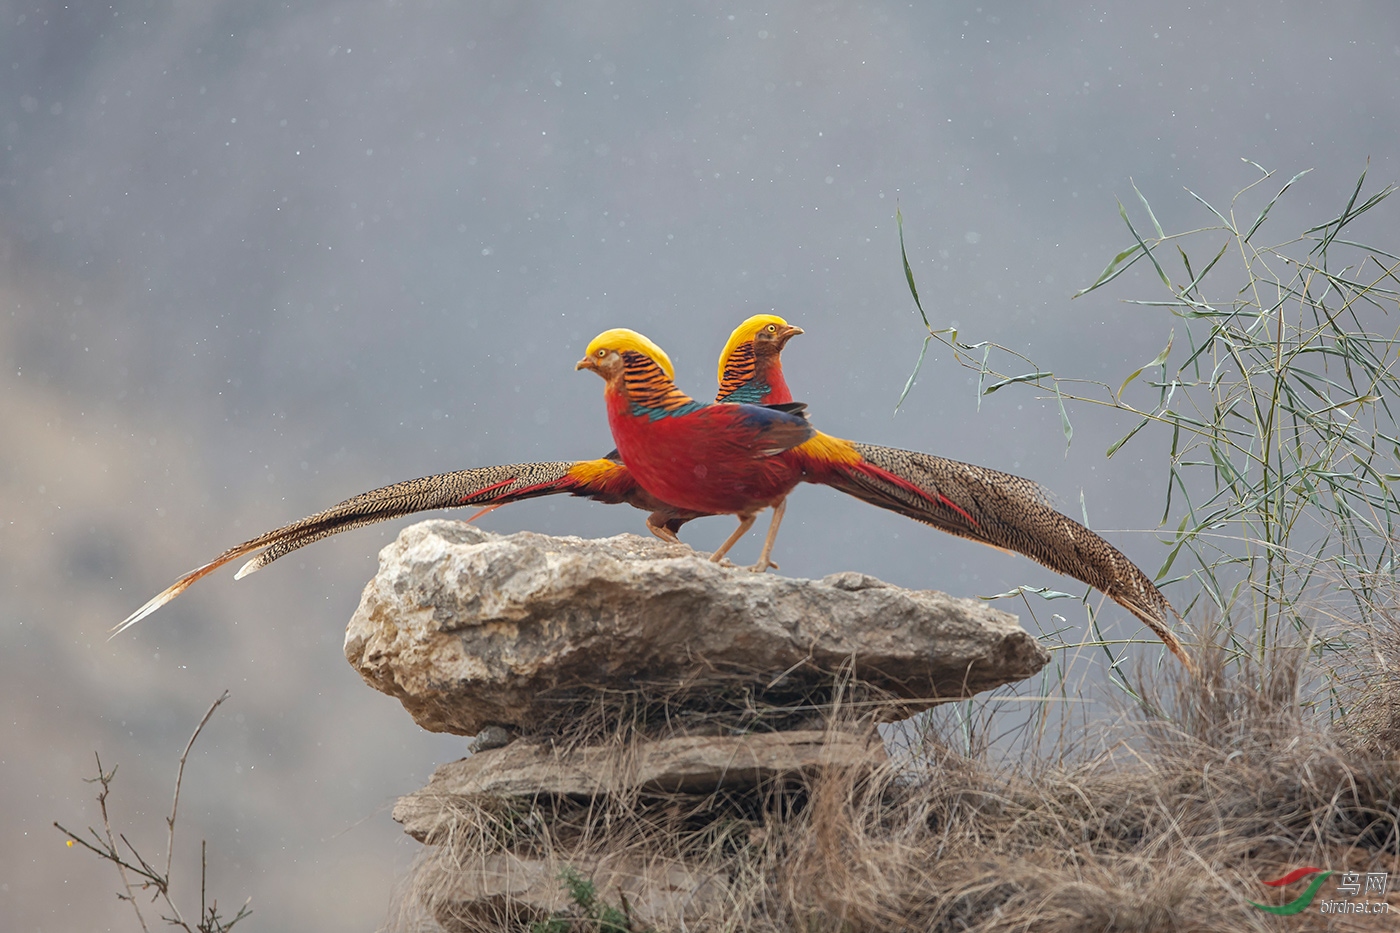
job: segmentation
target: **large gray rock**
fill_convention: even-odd
[[[436,519],[409,527],[380,553],[380,565],[347,629],[344,654],[369,684],[399,699],[423,729],[471,735],[497,723],[529,732],[609,690],[704,700],[726,691],[748,704],[798,702],[829,694],[851,676],[899,699],[883,717],[894,718],[1034,675],[1048,662],[1048,654],[1011,616],[979,602],[930,591],[908,591],[859,573],[838,573],[814,582],[716,565],[686,548],[628,534],[601,540],[552,537],[526,532],[500,537],[463,523]]]
[[[616,908],[625,900],[636,929],[680,929],[702,918],[731,913],[726,904],[730,880],[726,873],[704,869],[676,859],[632,855],[626,852],[563,860],[523,856],[506,851],[474,856],[465,867],[439,853],[419,868],[416,884],[425,890],[424,902],[439,926],[450,933],[476,933],[481,930],[524,929],[552,918],[578,916],[578,910],[560,877],[566,869],[592,882],[599,899]],[[604,928],[580,923],[578,928]]]
[[[437,767],[426,787],[399,799],[392,812],[408,834],[428,843],[445,837],[461,814],[458,799],[484,797],[534,797],[538,795],[585,797],[624,795],[634,792],[658,794],[710,794],[720,789],[741,790],[830,767],[870,770],[889,761],[883,745],[875,730],[860,732],[804,730],[727,736],[684,736],[578,748],[557,747],[547,742],[519,741]]]

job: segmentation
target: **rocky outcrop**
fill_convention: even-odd
[[[422,728],[474,736],[490,724],[526,730],[608,690],[681,698],[725,692],[773,704],[813,699],[843,673],[900,701],[890,706],[885,718],[902,718],[941,701],[965,697],[1034,675],[1049,656],[1013,617],[975,600],[895,587],[861,573],[839,573],[812,582],[718,566],[687,548],[627,534],[598,541],[523,533],[500,537],[459,522],[429,521],[410,527],[380,553],[380,571],[367,588],[345,635],[345,656],[371,686],[398,698]]]
[[[546,742],[518,741],[502,748],[484,751],[437,768],[426,787],[400,799],[392,812],[408,833],[421,841],[441,837],[457,814],[456,802],[467,797],[533,797],[540,794],[584,798],[635,794],[708,794],[723,786],[726,790],[745,789],[831,767],[869,769],[888,761],[882,742],[874,732],[855,734],[837,731],[804,730],[729,736],[686,736],[568,749]]]
[[[346,632],[345,656],[368,683],[399,700],[424,729],[478,736],[471,756],[439,767],[426,787],[399,800],[393,816],[428,847],[413,882],[416,901],[446,930],[564,929],[573,920],[598,925],[605,909],[626,921],[609,929],[736,928],[753,902],[740,892],[757,877],[784,871],[788,834],[769,832],[794,820],[821,823],[805,811],[817,797],[844,800],[899,784],[874,724],[1028,677],[1042,669],[1049,656],[1013,617],[975,600],[902,589],[857,572],[804,581],[716,565],[686,548],[629,535],[596,541],[522,533],[501,537],[458,522],[432,521],[410,527],[380,554],[380,566]]]
[[[589,924],[577,928],[604,930],[631,929],[667,929],[673,923],[701,920],[728,897],[728,879],[720,872],[701,870],[675,859],[610,854],[565,861],[549,858],[535,858],[504,852],[486,855],[467,872],[443,863],[426,864],[421,884],[440,893],[432,905],[433,920],[447,933],[480,933],[499,930],[528,931],[543,918],[577,917],[580,908],[560,879],[564,871],[588,880],[593,889],[615,904],[623,902],[637,926]],[[667,927],[654,927],[657,922],[667,923]]]

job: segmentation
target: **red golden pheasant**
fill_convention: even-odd
[[[835,442],[845,458],[853,451],[871,469],[851,471],[826,466],[803,473],[802,481],[820,483],[953,534],[1025,556],[1100,590],[1132,612],[1190,667],[1189,659],[1167,627],[1171,606],[1143,572],[1103,538],[1052,508],[1038,485],[1018,476],[923,453],[858,443]],[[648,528],[670,542],[684,522],[713,513],[671,506],[643,490],[615,451],[599,460],[517,464],[466,470],[397,483],[356,496],[325,511],[246,541],[184,576],[141,607],[116,628],[117,633],[145,617],[221,566],[257,551],[236,576],[248,574],[301,547],[342,531],[429,509],[482,505],[484,512],[507,503],[545,495],[567,493],[607,503],[629,503],[648,512]],[[740,402],[753,398],[795,411],[781,368],[780,353],[788,338],[802,331],[769,314],[748,319],[733,333],[720,360],[720,401]],[[645,341],[665,364],[669,380],[670,361],[657,347]],[[718,554],[722,556],[748,526],[742,526]]]
[[[1167,626],[1169,604],[1146,575],[1103,538],[1048,506],[1036,485],[1021,478],[920,453],[858,444],[821,433],[809,424],[801,407],[784,410],[748,405],[713,405],[692,400],[674,385],[671,360],[656,344],[634,331],[615,328],[593,339],[576,368],[593,370],[604,379],[609,425],[623,461],[640,487],[674,506],[699,513],[736,515],[740,525],[710,559],[718,560],[745,534],[765,507],[775,511],[755,571],[767,570],[788,494],[800,481],[826,485],[963,537],[1020,553],[1100,589],[1147,624],[1188,669],[1194,669],[1188,655]]]
[[[230,549],[178,579],[115,627],[112,634],[120,633],[180,595],[194,583],[234,560],[260,551],[236,573],[237,580],[298,549],[337,533],[427,510],[484,505],[468,522],[505,504],[553,494],[569,494],[611,504],[627,503],[648,513],[647,527],[655,536],[679,544],[677,532],[686,522],[707,514],[673,507],[640,488],[614,451],[596,460],[512,464],[463,470],[399,482],[354,496],[324,511],[257,536]],[[789,339],[804,332],[776,315],[762,314],[748,318],[733,331],[720,357],[718,402],[754,402],[765,405],[792,406],[792,399],[781,370],[780,353]]]

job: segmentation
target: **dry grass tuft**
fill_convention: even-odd
[[[748,794],[630,796],[624,799],[463,800],[451,831],[426,848],[404,890],[393,930],[501,930],[539,930],[840,931],[1222,931],[1298,929],[1390,929],[1395,916],[1369,918],[1277,918],[1249,905],[1273,897],[1258,882],[1301,864],[1400,875],[1400,691],[1395,680],[1399,628],[1378,634],[1371,658],[1357,668],[1358,705],[1335,725],[1324,722],[1304,698],[1337,687],[1303,649],[1275,649],[1262,667],[1218,648],[1202,650],[1196,679],[1169,670],[1157,684],[1146,679],[1124,740],[1095,759],[1073,762],[1028,754],[1008,767],[958,755],[934,734],[919,758],[875,770],[832,769]],[[468,910],[461,899],[485,870],[497,871],[514,858],[535,867],[534,888],[559,895],[549,910],[528,907],[524,873],[512,891]],[[597,896],[629,918],[623,927],[583,918],[558,879],[568,866],[597,881]],[[866,706],[835,703],[825,708],[829,729],[871,728]],[[624,754],[640,732],[613,724],[606,737]],[[659,878],[669,879],[669,896],[647,898]]]
[[[1393,608],[1385,608],[1377,611],[1381,624],[1368,633],[1362,648],[1364,659],[1355,678],[1353,689],[1357,699],[1348,717],[1348,738],[1351,745],[1360,752],[1383,756],[1400,754],[1400,612]],[[1389,607],[1400,606],[1400,601],[1392,600]]]

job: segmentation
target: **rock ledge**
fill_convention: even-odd
[[[532,733],[611,692],[675,700],[677,704],[748,707],[818,702],[851,677],[894,699],[881,718],[890,719],[1032,676],[1048,662],[1048,653],[1010,616],[979,601],[896,587],[864,574],[846,572],[811,581],[718,566],[686,548],[628,534],[596,541],[523,532],[501,537],[460,522],[437,520],[411,526],[380,553],[380,565],[346,631],[345,656],[371,686],[399,699],[422,728],[471,736],[494,724]]]

